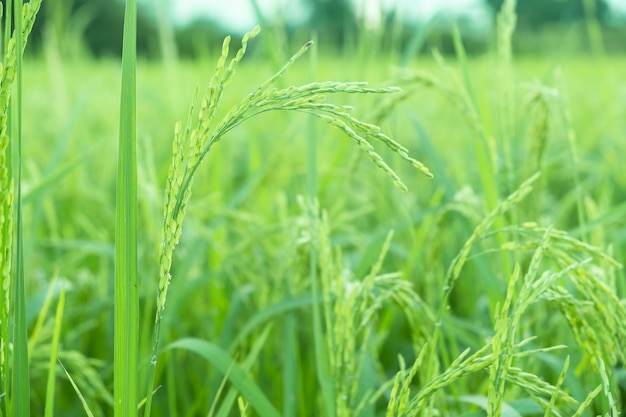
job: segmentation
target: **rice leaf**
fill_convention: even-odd
[[[164,350],[176,349],[180,349],[195,353],[204,358],[215,367],[223,374],[227,374],[230,381],[248,401],[261,417],[280,417],[280,414],[270,402],[260,388],[232,358],[226,351],[211,343],[200,339],[192,338],[182,338],[168,345]]]
[[[122,75],[117,182],[116,189],[115,275],[114,330],[114,412],[116,416],[136,416],[138,407],[139,313],[137,250],[138,241],[137,218],[138,205],[137,200],[136,114],[136,34],[137,6],[135,0],[128,0],[126,4],[122,58]],[[150,414],[151,396],[153,390],[151,386],[147,395],[146,415]]]

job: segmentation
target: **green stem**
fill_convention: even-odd
[[[318,226],[317,196],[318,192],[317,167],[317,135],[316,122],[312,117],[308,126],[307,145],[307,171],[308,211],[311,237],[310,268],[309,274],[312,286],[313,306],[313,321],[314,341],[318,381],[322,390],[323,400],[327,416],[331,417],[335,416],[333,381],[330,374],[330,366],[326,349],[324,343],[321,312],[318,300],[320,300],[320,293],[317,270],[318,257],[317,248],[318,238],[317,234]],[[311,77],[315,80],[317,63],[316,49],[312,49],[311,54]],[[312,39],[317,40],[315,34]]]

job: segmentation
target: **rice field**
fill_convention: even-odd
[[[13,89],[2,169],[2,348],[0,358],[0,416],[362,416],[618,416],[626,403],[626,219],[626,182],[622,158],[626,151],[626,55],[516,57],[510,49],[510,21],[503,19],[496,50],[482,56],[466,56],[459,39],[456,56],[423,55],[400,67],[399,51],[362,48],[338,56],[318,42],[278,47],[271,59],[266,53],[274,41],[271,33],[253,31],[245,40],[247,51],[219,46],[197,61],[136,61],[127,44],[123,70],[118,60],[64,59],[53,49],[20,62],[21,93]],[[21,101],[22,129],[16,129],[16,102]],[[124,265],[131,278],[122,280]]]

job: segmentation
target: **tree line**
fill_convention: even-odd
[[[111,56],[120,56],[124,6],[124,2],[119,0],[56,0],[44,2],[33,31],[31,48],[37,52],[46,42],[52,42],[64,53],[79,50],[94,57]],[[605,39],[610,48],[614,44],[616,49],[623,48],[624,27],[616,25],[605,0],[525,0],[517,2],[518,25],[517,32],[521,41],[539,33],[557,32],[555,43],[560,36],[558,32],[577,25],[582,28],[591,21],[602,27],[607,35]],[[287,38],[296,34],[317,32],[323,42],[333,46],[339,50],[358,38],[363,27],[350,0],[307,0],[312,11],[309,20],[296,26],[285,21],[280,28]],[[171,37],[179,55],[190,56],[199,54],[210,45],[218,44],[228,31],[221,23],[204,18],[200,18],[183,27],[171,27]],[[409,24],[398,24],[397,17],[391,9],[382,23],[388,26],[395,24],[399,29],[396,34],[397,44],[403,47],[415,41],[416,33],[420,31],[421,47],[425,51],[434,46],[445,52],[452,48],[450,25],[434,25],[426,31]],[[158,17],[155,13],[155,2],[140,3],[138,22],[138,54],[149,57],[158,57],[161,53],[162,35]],[[489,48],[488,40],[474,37],[469,32],[466,40],[469,52],[479,52]],[[485,0],[494,16],[504,0]],[[584,36],[580,39],[571,42],[584,49]],[[534,47],[531,41],[527,41],[525,46],[531,52]],[[382,31],[382,37],[388,36],[386,31]]]

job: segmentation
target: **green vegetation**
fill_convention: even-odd
[[[323,43],[278,48],[275,35],[250,31],[233,54],[228,37],[217,54],[197,61],[135,61],[135,2],[128,2],[122,75],[117,60],[61,59],[55,43],[21,63],[14,46],[26,41],[38,3],[24,5],[23,40],[6,41],[0,95],[2,107],[0,247],[2,278],[0,374],[0,416],[46,415],[257,416],[618,416],[626,403],[626,278],[621,264],[626,257],[626,186],[621,157],[626,154],[625,56],[608,56],[598,47],[593,60],[586,56],[517,58],[511,46],[516,19],[513,2],[506,1],[498,18],[497,50],[482,57],[468,57],[459,35],[454,36],[455,60],[437,54],[394,68],[406,51],[382,47],[375,36],[360,40],[358,49],[340,57],[325,52]],[[275,49],[270,61],[259,53]],[[245,53],[256,44],[256,57]]]
[[[621,0],[525,0],[516,3],[516,12],[519,18],[514,41],[517,55],[552,54],[556,52],[573,54],[593,51],[599,46],[608,52],[622,52],[626,33],[626,17],[610,6]],[[64,0],[45,2],[32,33],[30,50],[36,53],[52,44],[65,55],[70,56],[86,52],[95,57],[119,57],[121,53],[125,2],[121,0]],[[282,8],[275,14],[264,1],[248,0],[264,30],[264,38],[275,34],[277,43],[263,50],[265,60],[292,53],[281,49],[285,40],[316,33],[325,50],[334,49],[349,52],[362,38],[372,36],[360,12],[364,3],[360,0],[296,0],[311,12],[307,20],[289,21],[289,8]],[[139,57],[169,58],[172,51],[187,58],[202,56],[218,47],[225,36],[231,33],[223,21],[206,14],[200,14],[184,26],[172,25],[167,19],[179,2],[172,0],[159,0],[155,2],[139,1],[137,15],[137,47]],[[454,12],[429,16],[429,21],[416,26],[405,21],[405,9],[391,7],[395,1],[381,2],[387,6],[380,12],[386,28],[375,35],[388,42],[427,56],[434,46],[445,54],[453,55],[451,23],[455,19],[466,36],[466,47],[469,53],[483,54],[492,44],[487,28],[466,17],[454,18]],[[483,0],[485,13],[495,15],[505,0]],[[474,16],[481,14],[483,10],[477,0],[478,7],[472,6]],[[602,29],[603,42],[599,45],[596,31]],[[177,48],[170,49],[173,39]],[[241,40],[233,38],[233,45]]]

